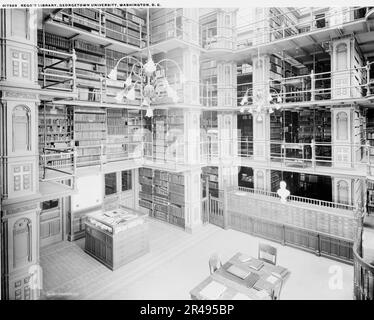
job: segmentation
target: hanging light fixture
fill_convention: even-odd
[[[125,96],[127,100],[134,101],[136,98],[135,86],[132,86],[130,90],[127,92]]]
[[[274,109],[278,110],[281,108],[280,103],[282,103],[282,98],[278,92],[274,89],[272,87],[267,94],[262,90],[257,90],[255,94],[253,93],[254,89],[249,88],[246,91],[240,103],[240,112],[244,113],[247,107],[248,112],[252,114],[257,114],[257,120],[262,122],[263,118],[262,116],[266,113],[272,114],[274,111]],[[276,102],[273,101],[276,96]],[[250,99],[248,98],[253,97]]]
[[[177,67],[179,74],[179,84],[183,84],[185,80],[184,74],[176,61],[166,58],[154,63],[150,49],[150,42],[149,37],[150,33],[149,20],[149,9],[147,9],[147,45],[148,53],[147,62],[145,63],[131,56],[125,56],[118,60],[115,66],[109,73],[107,77],[112,80],[117,80],[118,74],[118,67],[120,62],[125,59],[134,60],[134,63],[124,83],[124,89],[117,93],[115,98],[118,103],[122,102],[125,97],[128,101],[133,101],[137,99],[137,92],[140,94],[141,106],[146,108],[146,117],[153,117],[153,111],[151,107],[151,102],[157,102],[158,99],[163,98],[163,94],[166,93],[166,95],[174,103],[178,103],[179,99],[177,92],[169,83],[165,74],[166,69],[161,65],[164,63],[170,62]],[[137,70],[134,68],[138,66]]]

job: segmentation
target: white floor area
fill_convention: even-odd
[[[281,295],[281,299],[320,299],[324,300],[347,299],[352,299],[353,285],[353,266],[320,257],[313,254],[258,238],[232,230],[224,230],[212,225],[204,226],[192,234],[187,233],[182,230],[161,222],[150,220],[150,231],[151,249],[149,253],[113,272],[85,253],[82,248],[84,240],[80,240],[74,243],[64,242],[42,249],[41,256],[44,278],[44,293],[52,298],[58,293],[70,299],[190,299],[189,291],[209,275],[208,260],[210,255],[216,251],[220,256],[223,263],[239,251],[257,257],[257,251],[259,242],[269,243],[278,248],[278,264],[289,269],[291,274],[284,286]]]

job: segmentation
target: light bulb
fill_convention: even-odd
[[[146,113],[146,115],[144,116],[149,117],[153,117],[153,110],[149,107],[148,106]]]
[[[245,95],[240,103],[241,107],[242,106],[246,103],[248,102],[248,97],[249,96]]]
[[[123,99],[125,92],[125,90],[122,90],[120,91],[116,94],[115,99],[117,102],[118,103],[120,103]]]
[[[108,75],[108,79],[109,78],[113,80],[117,80],[117,68],[113,68]]]
[[[149,107],[150,105],[149,99],[148,98],[144,98],[141,105],[144,106],[145,106]]]
[[[272,108],[270,107],[268,111],[269,113],[270,114],[274,112]]]
[[[153,60],[151,55],[149,54],[148,60],[146,64],[144,65],[144,69],[146,74],[150,75],[156,71],[156,66]]]
[[[262,122],[262,117],[260,113],[257,117],[257,121],[260,122]]]
[[[282,99],[281,96],[278,96],[277,99],[277,103],[282,103]]]
[[[276,111],[277,110],[278,110],[282,107],[278,104],[275,104]]]
[[[132,82],[132,80],[131,75],[129,75],[126,80],[125,83],[125,87],[127,87],[131,86]]]
[[[126,99],[129,100],[135,100],[136,96],[135,98],[135,88],[134,86],[127,92],[126,97]]]
[[[243,105],[240,109],[240,113],[244,113],[244,110],[245,112]]]

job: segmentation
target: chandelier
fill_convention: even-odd
[[[270,114],[274,112],[274,109],[278,110],[281,108],[280,103],[282,103],[282,98],[278,92],[274,89],[270,87],[269,93],[264,90],[258,90],[254,91],[252,88],[248,88],[240,103],[240,112],[244,113],[247,107],[248,112],[252,114],[257,114],[257,121],[262,121],[262,115],[268,113]]]
[[[131,59],[135,61],[124,83],[124,89],[123,89],[117,93],[115,98],[118,103],[122,102],[124,98],[129,101],[136,101],[136,89],[140,90],[141,106],[147,108],[145,117],[151,117],[154,115],[150,104],[157,102],[166,93],[167,97],[172,99],[173,103],[177,103],[179,99],[177,92],[172,88],[167,79],[166,74],[166,69],[161,65],[165,62],[170,62],[177,67],[179,74],[179,82],[180,84],[184,83],[184,77],[181,69],[178,63],[171,59],[166,58],[155,63],[152,58],[149,41],[149,9],[147,9],[147,39],[148,57],[146,63],[130,55],[120,58],[109,73],[107,77],[112,80],[117,80],[118,74],[118,67],[121,61],[125,59]],[[135,69],[136,65],[139,67],[136,73]]]

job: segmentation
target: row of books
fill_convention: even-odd
[[[106,126],[105,123],[84,123],[78,122],[80,123],[76,123],[74,127],[75,131],[79,132],[80,131],[104,131],[106,130]]]
[[[87,51],[94,53],[98,55],[105,55],[105,48],[99,45],[80,40],[75,40],[74,43],[74,48],[82,50]]]
[[[42,143],[49,143],[54,142],[52,143],[65,142],[70,142],[72,138],[72,134],[55,134],[51,135],[40,135],[39,138],[39,144]]]
[[[73,14],[78,14],[84,17],[86,17],[96,21],[100,19],[101,14],[99,10],[95,9],[85,8],[73,8],[72,10]]]
[[[91,54],[87,53],[80,52],[76,52],[77,60],[82,59],[80,60],[89,61],[93,63],[97,63],[105,65],[105,58]]]
[[[144,25],[145,25],[145,21],[144,19],[129,12],[121,9],[115,8],[107,8],[106,11],[107,12],[118,16],[131,21],[137,24]],[[112,15],[111,18],[113,17]]]
[[[105,114],[98,114],[80,113],[75,113],[74,118],[76,122],[81,122],[79,121],[86,122],[105,122],[106,118]]]
[[[57,49],[62,49],[69,50],[71,47],[71,42],[69,39],[50,33],[44,32],[44,41],[43,38],[43,31],[39,29],[38,32],[38,44],[40,47],[44,47],[43,44],[48,45],[46,46],[51,46]]]
[[[98,132],[94,131],[84,132],[75,132],[75,139],[78,140],[93,140],[93,139],[97,140],[102,139],[100,140],[106,139],[106,134],[105,132],[97,131]]]
[[[77,151],[78,156],[86,156],[97,155],[101,153],[101,148],[99,147],[95,148],[78,148]]]

